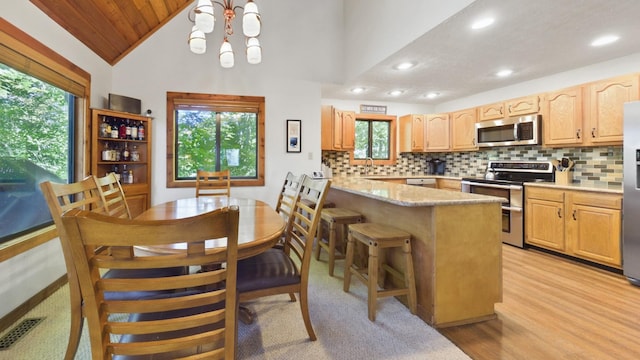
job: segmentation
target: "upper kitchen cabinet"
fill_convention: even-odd
[[[356,115],[354,111],[344,111],[335,109],[333,106],[326,105],[321,108],[321,150],[328,150],[346,151],[355,149],[355,117]]]
[[[640,93],[639,78],[638,74],[633,74],[592,83],[588,85],[589,92],[588,103],[588,113],[585,119],[585,141],[586,145],[602,145],[621,144],[623,140],[623,104],[626,102],[640,100]]]
[[[425,115],[419,114],[410,114],[399,117],[399,121],[398,152],[423,152],[425,149]]]
[[[584,137],[583,130],[583,90],[582,85],[570,88],[561,90],[545,94],[541,102],[541,108],[544,133],[544,145],[551,146],[582,145]]]
[[[482,121],[498,119],[521,115],[534,114],[539,112],[540,108],[540,100],[538,95],[532,95],[534,96],[529,96],[492,104],[485,105],[478,108],[478,120]]]
[[[459,151],[478,150],[476,139],[475,124],[477,121],[477,108],[464,110],[450,113],[451,125],[451,149],[454,151]]]
[[[441,114],[429,114],[425,116],[425,151],[446,151],[450,150],[450,120],[448,112]]]

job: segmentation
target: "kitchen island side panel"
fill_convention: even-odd
[[[501,301],[502,295],[500,221],[500,203],[485,203],[438,206],[404,206],[336,189],[331,187],[327,198],[337,206],[360,212],[365,217],[364,221],[385,224],[405,230],[412,235],[412,250],[416,280],[418,307],[418,316],[429,324],[436,327],[475,322],[495,317],[493,308],[495,303]],[[401,251],[393,249],[384,256],[397,270],[404,271],[404,264],[401,259]],[[367,253],[360,253],[360,261],[365,261]],[[398,299],[406,304],[406,297],[402,296]],[[469,219],[467,213],[475,215],[475,219]]]

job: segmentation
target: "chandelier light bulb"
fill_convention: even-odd
[[[249,0],[246,4],[244,8],[243,19],[243,32],[245,36],[250,37],[256,37],[260,34],[261,26],[260,14],[259,14],[257,5],[251,0]]]
[[[254,37],[247,39],[247,48],[246,50],[247,60],[249,64],[260,64],[262,57],[261,51],[261,47],[258,39]]]
[[[198,26],[193,26],[190,34],[188,43],[191,51],[196,54],[204,54],[206,51],[206,41],[204,32],[197,27]]]
[[[232,68],[234,65],[234,55],[231,44],[228,42],[227,38],[225,38],[220,48],[220,52],[219,57],[221,66],[224,68]]]
[[[195,13],[195,25],[201,30],[205,33],[210,33],[213,31],[215,22],[213,3],[209,0],[198,0],[198,3],[194,11]]]

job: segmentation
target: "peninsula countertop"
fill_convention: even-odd
[[[413,207],[454,205],[488,203],[502,203],[504,199],[497,197],[467,193],[435,189],[426,187],[414,186],[367,179],[360,177],[335,177],[331,179],[331,187],[343,191],[402,206]]]

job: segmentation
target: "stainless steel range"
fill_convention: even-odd
[[[502,220],[503,242],[520,248],[524,248],[524,183],[535,181],[554,181],[554,168],[552,162],[544,161],[488,161],[486,175],[481,178],[462,178],[462,192],[481,194],[505,198],[502,206]]]

